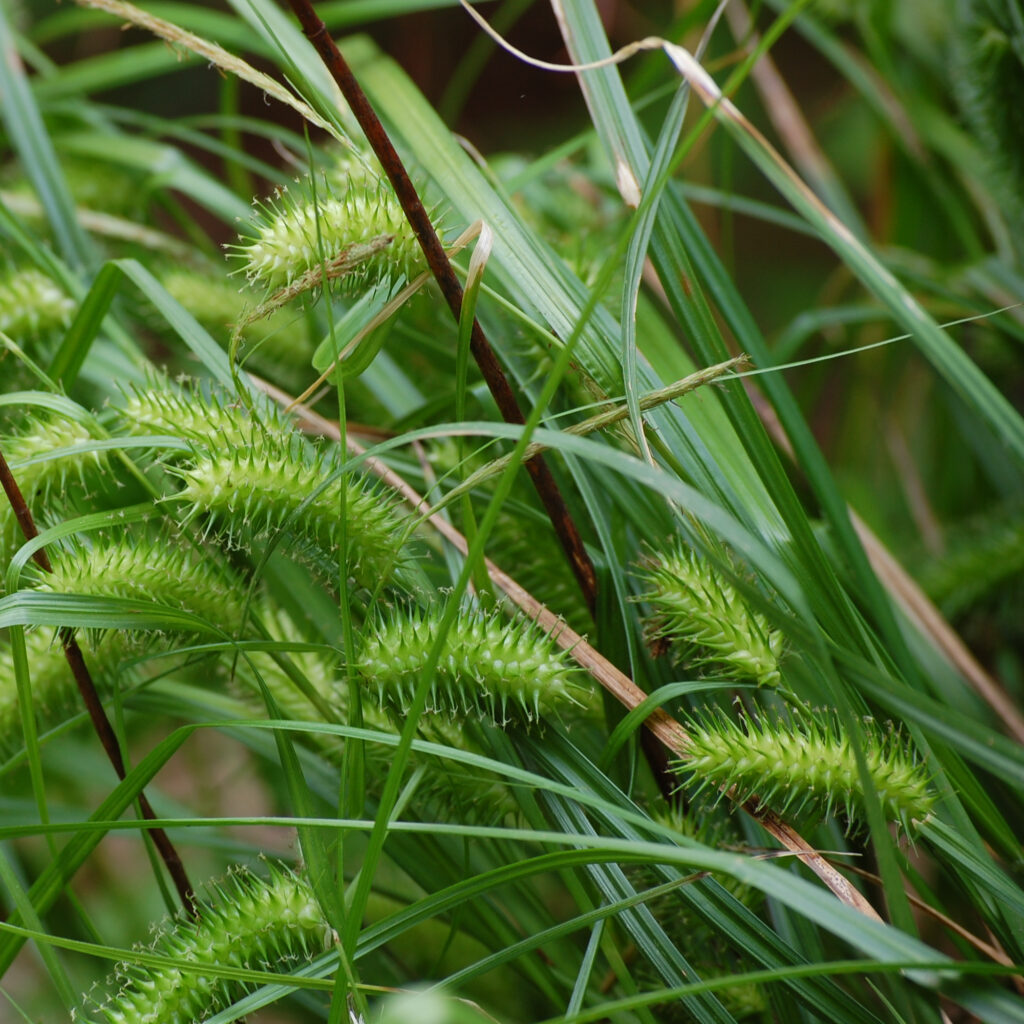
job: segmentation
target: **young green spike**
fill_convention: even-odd
[[[864,790],[851,742],[833,714],[822,720],[804,717],[792,722],[768,718],[748,719],[743,728],[718,709],[694,717],[685,724],[690,737],[687,759],[677,766],[690,774],[699,791],[708,788],[723,790],[734,788],[739,801],[753,798],[780,814],[800,818],[812,812],[841,816],[852,826],[863,820]],[[925,769],[914,758],[896,731],[883,732],[873,720],[862,721],[863,753],[872,786],[888,818],[908,826],[928,819],[934,803]]]
[[[415,589],[417,579],[405,541],[408,518],[389,489],[353,472],[339,475],[342,465],[334,451],[311,450],[299,437],[271,434],[254,426],[243,444],[232,444],[232,437],[195,448],[194,457],[185,465],[171,467],[184,486],[171,500],[185,504],[184,521],[206,516],[210,533],[225,538],[230,546],[241,547],[283,531],[324,568],[336,569],[343,536],[348,574],[361,587],[373,591],[382,581],[406,589]],[[344,494],[344,521],[341,513]]]
[[[421,249],[389,184],[370,169],[351,162],[344,173],[335,172],[317,179],[315,189],[309,178],[294,189],[278,191],[274,197],[257,205],[257,225],[254,234],[229,247],[231,256],[238,258],[250,284],[263,286],[268,292],[284,288],[325,264],[344,271],[332,276],[336,287],[342,294],[357,295],[379,286],[391,288],[418,275],[425,267]]]
[[[649,605],[648,631],[651,636],[671,640],[677,660],[693,664],[714,664],[739,677],[755,680],[759,685],[772,686],[780,681],[779,661],[784,647],[782,634],[770,627],[764,617],[750,609],[735,588],[708,562],[679,542],[671,551],[646,560],[637,574],[650,588],[637,599]]]
[[[108,1024],[189,1024],[208,1019],[254,986],[227,978],[204,974],[203,966],[230,966],[262,971],[281,969],[326,950],[331,942],[331,930],[308,883],[284,865],[271,865],[269,877],[265,880],[244,869],[233,872],[224,883],[209,886],[210,895],[199,904],[197,918],[180,916],[164,923],[145,952],[169,958],[170,963],[158,967],[126,961],[118,966],[116,976],[121,982],[120,990],[97,1008]]]
[[[27,268],[0,276],[0,330],[18,341],[27,337],[32,338],[68,324],[76,304],[49,276],[34,268]]]
[[[499,613],[468,610],[457,618],[447,637],[429,691],[427,710],[454,715],[474,714],[501,724],[513,715],[526,720],[538,720],[579,703],[575,694],[583,694],[575,680],[576,672],[565,652],[556,647],[537,625],[525,619],[508,620]],[[443,606],[426,611],[396,611],[388,619],[369,630],[354,666],[368,690],[376,694],[381,704],[407,710],[444,616]]]

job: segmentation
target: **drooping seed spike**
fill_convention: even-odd
[[[565,652],[556,647],[541,629],[527,619],[507,619],[499,612],[483,612],[467,608],[456,620],[447,637],[430,690],[427,710],[459,715],[472,714],[501,724],[511,717],[534,721],[579,704],[584,692],[577,680],[578,674]],[[369,628],[354,666],[368,687],[401,712],[407,709],[446,612],[443,606],[427,610],[396,611],[378,625]]]
[[[743,678],[749,678],[764,686],[774,686],[780,682],[779,662],[785,645],[782,634],[770,626],[763,616],[751,610],[738,592],[715,567],[680,542],[668,552],[647,558],[636,574],[649,588],[636,599],[649,605],[648,630],[649,636],[671,640],[676,659],[691,664],[712,664]]]
[[[687,759],[678,764],[689,775],[697,791],[716,789],[720,794],[731,788],[740,802],[754,797],[780,814],[798,818],[810,813],[840,814],[851,827],[864,821],[864,790],[851,744],[834,713],[828,713],[824,720],[803,716],[791,722],[767,717],[748,719],[743,728],[719,709],[695,715],[685,724],[690,737]],[[863,721],[864,755],[871,784],[888,818],[909,827],[928,819],[934,804],[926,771],[896,731],[883,732],[873,720]]]
[[[207,976],[202,973],[203,965],[239,967],[263,971],[313,957],[329,947],[332,932],[308,883],[284,865],[272,865],[266,880],[246,871],[234,871],[223,883],[209,886],[206,899],[200,902],[197,918],[178,917],[165,922],[146,951],[178,961],[182,967],[118,964],[114,976],[124,982],[116,993],[95,1008],[111,1024],[190,1024],[207,1019],[253,987],[230,979]]]

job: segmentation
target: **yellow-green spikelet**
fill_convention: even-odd
[[[527,721],[558,713],[580,702],[576,698],[583,692],[576,682],[577,672],[568,657],[538,626],[526,619],[508,620],[498,613],[486,613],[468,609],[458,615],[445,641],[428,694],[427,710],[453,715],[474,714],[502,724],[511,714]],[[396,611],[389,619],[370,629],[355,664],[356,671],[381,702],[404,711],[409,706],[432,647],[438,636],[444,613],[444,606],[425,611]]]
[[[262,879],[246,870],[235,872],[224,883],[211,887],[212,897],[199,903],[197,919],[180,916],[162,927],[147,951],[172,959],[178,966],[118,965],[117,976],[122,982],[120,990],[97,1009],[109,1024],[191,1024],[208,1018],[252,987],[227,979],[203,974],[203,965],[243,967],[261,971],[290,968],[297,959],[308,959],[329,947],[331,930],[308,883],[286,867],[272,865],[269,878]]]

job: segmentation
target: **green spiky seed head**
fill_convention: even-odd
[[[81,707],[81,699],[60,644],[51,629],[33,629],[25,632],[26,650],[36,730],[40,734],[68,718]],[[0,646],[0,760],[20,749],[24,744],[18,687],[10,645],[3,642]],[[83,652],[87,666],[101,696],[105,696],[109,690],[110,677],[103,672],[93,650],[83,643]],[[119,662],[123,656],[119,650],[114,656]]]
[[[712,664],[723,667],[741,678],[753,679],[760,685],[775,686],[780,680],[779,664],[784,643],[782,634],[770,627],[764,617],[750,609],[734,587],[710,564],[693,551],[680,544],[667,553],[646,560],[637,574],[649,589],[637,599],[650,607],[651,613],[647,618],[649,636],[671,640],[676,659],[692,664]]]
[[[53,492],[64,494],[73,481],[85,486],[90,482],[94,473],[105,468],[106,458],[104,452],[84,450],[94,439],[88,428],[81,423],[46,412],[25,415],[14,434],[0,438],[6,458],[27,500],[46,499]]]
[[[234,635],[241,626],[247,593],[246,585],[229,570],[213,552],[195,549],[167,536],[158,538],[131,535],[115,538],[96,538],[90,547],[75,545],[53,555],[52,572],[46,573],[34,568],[30,570],[37,579],[37,589],[57,593],[128,598],[150,602],[197,616],[228,635]]]
[[[344,294],[359,294],[378,286],[392,287],[419,274],[425,266],[420,247],[388,182],[365,170],[345,176],[338,174],[319,180],[315,191],[308,181],[291,190],[279,191],[273,198],[257,206],[258,220],[254,233],[231,248],[250,283],[272,291],[286,287],[323,264],[344,261],[345,272],[335,277],[336,287]]]
[[[50,277],[33,267],[0,276],[0,330],[12,336],[16,341],[22,338],[33,338],[68,324],[75,309],[75,303]]]
[[[248,589],[214,552],[195,550],[165,536],[159,540],[133,535],[115,538],[97,537],[89,547],[80,544],[50,549],[52,572],[43,572],[31,562],[24,573],[40,592],[137,599],[195,615],[220,631],[234,636],[241,626]],[[39,731],[51,728],[81,708],[81,700],[59,642],[53,638],[52,631],[34,629],[25,634],[33,710]],[[136,629],[85,629],[77,637],[91,677],[103,697],[122,679],[124,659],[136,658],[141,650],[168,649],[176,639],[191,632],[178,622],[174,629],[140,631]],[[22,740],[18,693],[8,646],[0,646],[0,753],[19,748]]]
[[[180,916],[162,925],[146,952],[169,958],[174,965],[151,966],[126,962],[119,965],[115,974],[121,983],[120,990],[97,1008],[108,1024],[190,1024],[207,1019],[253,987],[231,979],[204,975],[202,966],[230,966],[262,971],[292,968],[327,949],[333,935],[308,883],[286,867],[274,864],[265,880],[246,870],[237,871],[221,884],[209,887],[210,896],[199,904],[197,919]]]
[[[24,416],[14,433],[0,437],[0,445],[22,494],[34,515],[39,516],[56,497],[66,505],[95,483],[107,464],[106,453],[85,449],[94,440],[88,428],[76,421],[60,417],[53,413],[32,413]],[[9,502],[3,499],[0,503],[0,593],[3,588],[3,572],[15,550],[24,542],[24,536]]]
[[[535,623],[524,619],[507,620],[502,614],[467,610],[459,615],[449,632],[429,690],[427,710],[456,716],[471,714],[502,724],[513,715],[529,721],[556,714],[579,702],[583,692],[576,681],[577,673],[568,656]],[[375,693],[383,707],[386,703],[404,713],[410,704],[431,649],[438,636],[444,613],[444,607],[425,611],[399,611],[369,630],[354,666],[370,692]]]
[[[390,489],[351,472],[338,476],[341,465],[334,450],[312,451],[299,438],[274,435],[254,427],[240,446],[227,437],[220,445],[214,438],[207,447],[197,447],[191,463],[172,470],[183,479],[184,487],[173,499],[186,505],[185,521],[205,517],[209,530],[234,547],[247,547],[253,540],[285,532],[325,569],[336,569],[344,535],[347,573],[360,586],[372,591],[382,582],[414,589],[416,577],[405,545],[407,518]]]
[[[793,722],[765,718],[748,720],[744,729],[719,709],[693,718],[685,725],[690,736],[687,759],[678,765],[688,773],[699,789],[734,790],[738,800],[754,799],[780,814],[801,818],[812,813],[839,814],[852,826],[864,821],[864,789],[851,742],[832,713],[821,719],[804,716]],[[923,765],[915,759],[897,731],[883,732],[872,719],[860,723],[869,780],[886,816],[906,826],[927,820],[934,804]]]
[[[176,389],[167,381],[155,381],[152,386],[144,388],[131,387],[113,406],[121,429],[134,435],[163,434],[181,437],[204,444],[233,449],[247,445],[255,432],[287,438],[292,430],[290,423],[271,404],[261,403],[252,411],[238,399],[202,390],[195,382]]]

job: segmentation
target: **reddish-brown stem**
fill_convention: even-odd
[[[457,321],[461,318],[463,289],[448,260],[441,242],[396,150],[362,89],[309,0],[288,0],[306,35],[312,43],[337,84],[389,179],[399,201],[424,253],[429,268]],[[595,610],[597,586],[595,570],[550,469],[539,455],[524,463],[572,567],[591,614]],[[469,347],[504,420],[510,423],[523,424],[524,417],[506,376],[478,321],[474,319]]]
[[[100,699],[72,629],[62,626],[58,632],[66,658],[93,726],[119,779],[123,780],[127,773],[118,740]],[[194,892],[179,855],[163,829],[155,828],[149,831],[153,841],[179,894],[182,904],[191,915],[198,916]],[[31,540],[39,535],[29,508],[1,450],[0,453],[0,482],[26,539]],[[150,821],[157,817],[144,793],[139,792],[138,803],[142,816]],[[52,567],[44,547],[40,547],[33,555],[35,562],[46,572],[52,572]]]

